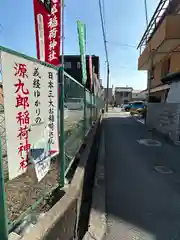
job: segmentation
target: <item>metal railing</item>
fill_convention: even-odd
[[[10,232],[14,229],[31,214],[34,213],[39,214],[47,210],[47,208],[44,209],[44,202],[54,190],[60,187],[60,174],[61,170],[60,167],[62,159],[58,156],[51,159],[51,168],[45,177],[39,182],[37,182],[34,170],[33,168],[29,168],[27,172],[9,181],[8,172],[8,168],[6,140],[6,132],[4,112],[4,107],[0,112],[0,132],[2,152],[1,157],[1,162],[3,170],[1,178],[3,179],[5,191],[4,195],[6,199],[3,200],[5,201],[1,206],[1,210],[6,209],[4,216],[3,214],[4,222],[8,222],[8,231]],[[62,70],[65,78],[64,85],[64,119],[63,123],[58,118],[59,128],[60,130],[60,124],[64,124],[64,142],[65,156],[64,160],[65,162],[64,177],[66,176],[71,167],[77,153],[84,140],[85,136],[90,129],[94,121],[98,119],[100,115],[100,111],[104,106],[103,100],[95,96],[86,89],[86,101],[84,104],[84,86]],[[0,227],[0,233],[5,232],[3,224]],[[84,108],[86,108],[86,118],[84,118]],[[59,107],[59,116],[61,115],[62,111]],[[59,138],[61,138],[61,134],[59,131]],[[84,126],[86,126],[85,132],[84,130]]]

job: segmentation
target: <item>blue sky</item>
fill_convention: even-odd
[[[110,85],[119,86],[131,86],[135,89],[142,89],[146,88],[146,72],[137,71],[137,60],[140,53],[134,48],[123,47],[121,44],[137,45],[146,27],[143,0],[104,0],[105,4],[105,15],[107,36],[110,67]],[[94,54],[100,56],[101,76],[104,86],[106,83],[106,75],[104,47],[103,45],[98,4],[98,0],[65,0],[65,54],[79,54],[79,48],[77,40],[77,35],[76,20],[81,20],[86,24],[87,30],[87,54]],[[34,57],[36,56],[35,32],[34,27],[33,0],[15,0],[16,4],[12,4],[13,0],[1,0],[0,15],[0,22],[2,29],[0,26],[0,44],[14,50],[19,51]],[[147,0],[149,17],[150,17],[158,4],[159,0]]]

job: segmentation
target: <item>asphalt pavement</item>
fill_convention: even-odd
[[[107,233],[105,240],[173,240],[180,239],[180,148],[172,145],[148,131],[145,125],[138,122],[127,114],[121,112],[117,109],[110,109],[109,113],[104,118],[102,129],[104,133],[105,155],[105,171],[106,193]],[[101,208],[96,210],[103,211]]]

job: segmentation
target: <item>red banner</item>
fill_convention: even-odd
[[[92,84],[93,79],[93,75],[92,62],[92,56],[89,55],[89,68],[90,82],[90,89],[92,92],[92,86],[93,82]]]
[[[60,63],[59,59],[60,53],[60,38],[61,30],[60,32],[61,16],[61,0],[51,0],[51,11],[50,15],[43,2],[45,1],[37,0],[33,0],[34,2],[34,8],[35,24],[36,36],[37,54],[37,58],[42,61],[55,65],[59,65]]]

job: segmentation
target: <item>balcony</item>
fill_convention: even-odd
[[[151,59],[150,49],[154,50],[153,59],[153,65],[159,62],[163,58],[178,47],[180,44],[180,27],[179,29],[180,23],[180,15],[168,15],[163,21],[152,37],[142,53],[139,57],[138,62],[138,70],[147,70],[151,69],[152,60]]]

